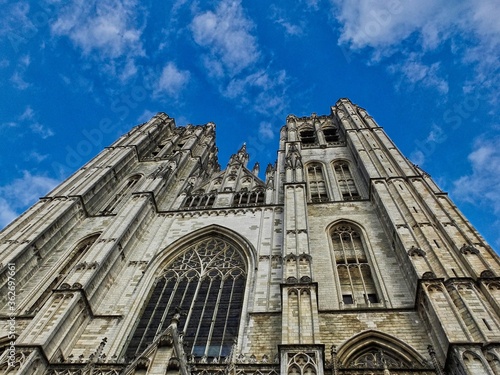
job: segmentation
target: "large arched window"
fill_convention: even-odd
[[[359,229],[348,223],[340,223],[333,228],[331,234],[333,248],[336,265],[344,306],[355,304],[364,304],[368,305],[379,302],[375,285],[371,269],[363,243]]]
[[[361,199],[357,189],[352,175],[347,162],[343,161],[339,161],[334,164],[334,168],[336,180],[343,200],[350,200]]]
[[[311,200],[319,202],[328,200],[328,196],[326,184],[323,171],[321,164],[317,163],[312,163],[307,166],[307,179],[309,190]]]
[[[161,332],[167,328],[174,313],[179,309],[184,315],[179,322],[179,330],[184,332],[183,342],[186,353],[198,357],[218,358],[228,356],[234,340],[237,336],[243,301],[246,276],[246,268],[242,256],[233,244],[219,237],[210,237],[192,245],[168,266],[157,280],[127,349],[126,357],[130,358],[140,355],[143,351]]]

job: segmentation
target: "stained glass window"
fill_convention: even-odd
[[[243,302],[246,277],[246,268],[242,256],[233,244],[219,237],[210,237],[192,245],[175,259],[163,272],[156,282],[127,349],[127,357],[130,358],[138,355],[163,331],[168,327],[170,320],[179,308],[184,315],[179,322],[179,330],[184,332],[184,346],[186,353],[198,357],[221,358],[229,355],[233,341],[237,336]]]

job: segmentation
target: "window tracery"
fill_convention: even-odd
[[[309,190],[310,198],[313,202],[317,202],[328,201],[327,185],[324,176],[322,165],[318,163],[312,163],[307,166],[307,179]]]
[[[212,237],[196,243],[176,258],[157,280],[127,349],[126,356],[130,358],[138,355],[166,328],[177,309],[187,313],[186,317],[179,322],[179,330],[184,331],[184,345],[187,354],[197,357],[210,358],[220,358],[229,356],[233,341],[237,336],[243,301],[246,276],[246,266],[240,253],[232,244],[221,238]]]
[[[317,366],[314,353],[306,353],[300,352],[302,353],[291,354],[293,353],[288,354],[288,375],[317,375]]]
[[[379,302],[375,284],[359,230],[353,226],[347,223],[340,223],[333,228],[331,235],[336,266],[344,305],[357,304],[366,304],[368,305]]]
[[[333,164],[336,180],[343,200],[355,200],[361,198],[357,189],[354,179],[350,170],[347,162],[343,161],[340,161]]]

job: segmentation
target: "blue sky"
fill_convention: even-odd
[[[268,162],[275,162],[279,130],[288,114],[303,116],[313,113],[326,114],[339,98],[347,97],[368,111],[385,130],[405,155],[429,173],[453,200],[496,250],[500,248],[500,132],[498,91],[500,87],[500,8],[495,0],[366,0],[236,1],[68,0],[10,1],[0,0],[3,9],[0,21],[0,132],[3,144],[0,150],[0,227],[4,226],[123,133],[161,111],[175,118],[178,125],[216,123],[220,162],[223,168],[231,155],[246,141],[253,162],[258,161],[264,170]]]

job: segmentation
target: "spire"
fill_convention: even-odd
[[[232,155],[228,163],[228,167],[233,165],[236,164],[240,164],[246,167],[249,159],[249,155],[246,151],[246,143],[243,143],[242,147],[239,149],[237,153]]]
[[[258,177],[258,176],[260,169],[260,164],[257,162],[256,162],[252,170],[253,175],[257,177]]]

